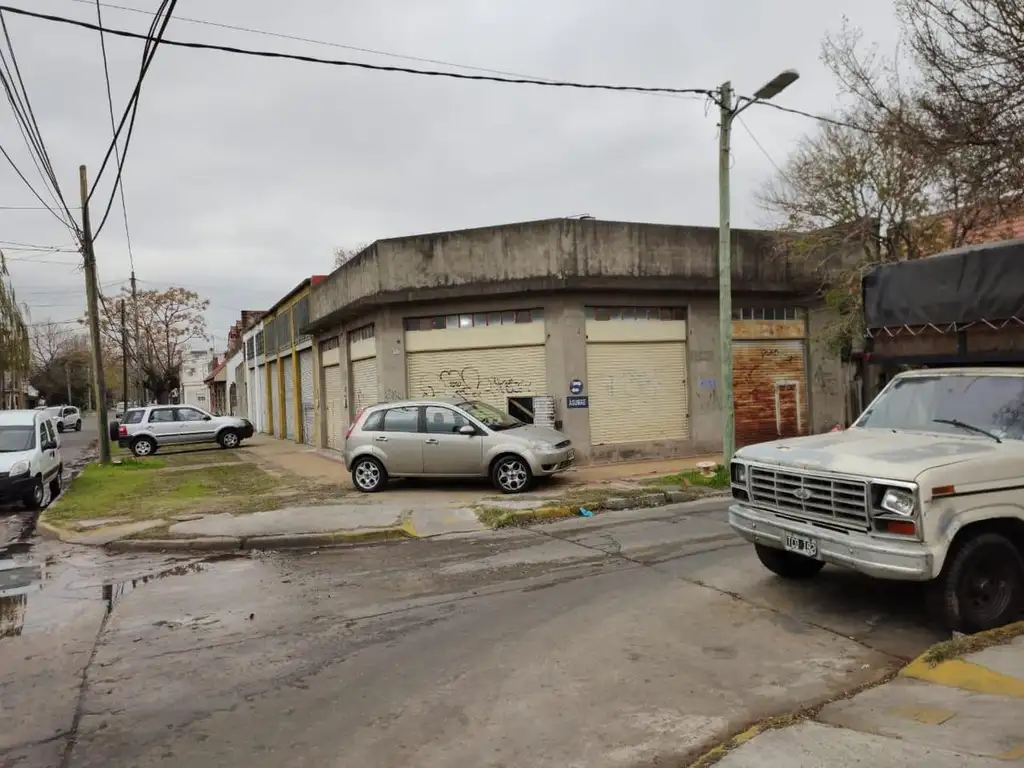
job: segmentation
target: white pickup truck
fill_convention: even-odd
[[[1024,611],[1024,368],[961,368],[908,372],[896,376],[848,430],[748,446],[737,452],[730,466],[733,500],[729,510],[730,527],[754,544],[760,561],[778,576],[790,579],[812,579],[827,562],[882,579],[927,582],[931,606],[951,629],[972,633],[1021,619]]]

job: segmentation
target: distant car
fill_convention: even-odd
[[[82,427],[82,420],[80,412],[78,408],[71,406],[53,406],[46,409],[55,422],[58,432],[62,432],[71,430],[76,431],[81,431]]]
[[[0,411],[0,503],[21,502],[30,510],[40,510],[45,504],[47,485],[52,499],[60,495],[63,469],[58,433],[54,422],[48,412],[36,410]]]
[[[111,427],[111,438],[117,440],[119,446],[129,448],[136,457],[149,456],[164,446],[206,443],[217,443],[227,449],[237,448],[243,440],[251,437],[254,433],[253,425],[246,419],[230,416],[215,416],[194,406],[169,405],[130,409],[126,411],[121,422],[112,422]]]
[[[527,424],[484,402],[454,398],[383,403],[366,408],[358,414],[346,436],[346,465],[358,490],[368,493],[380,491],[391,477],[489,477],[494,485],[504,493],[519,493],[529,490],[537,477],[554,475],[571,467],[576,457],[571,441],[555,429]]]

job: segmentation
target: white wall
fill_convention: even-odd
[[[258,369],[249,367],[249,360],[243,362],[245,373],[245,384],[247,392],[248,413],[244,415],[250,420],[257,432],[263,432],[265,427],[266,395],[262,388],[258,386],[256,373]],[[248,340],[255,337],[258,333],[263,331],[265,325],[261,322],[253,326],[243,336],[243,350],[247,349]],[[263,362],[263,355],[257,357],[257,362]]]
[[[184,355],[182,364],[180,401],[184,404],[190,404],[208,410],[212,407],[209,389],[204,380],[210,372],[210,365],[212,361],[212,354],[204,350],[193,350]]]

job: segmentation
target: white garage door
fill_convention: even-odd
[[[269,411],[271,420],[268,431],[273,434],[280,436],[281,432],[281,419],[280,382],[278,370],[279,361],[272,361],[269,366],[269,375],[271,379],[271,398]]]
[[[520,346],[514,347],[418,352],[407,355],[408,396],[412,398],[429,398],[448,395],[455,395],[486,402],[503,411],[508,412],[508,397],[542,395],[547,388],[544,346]]]
[[[345,425],[344,392],[342,365],[331,365],[324,368],[324,394],[323,401],[325,405],[327,428],[327,446],[339,450],[344,448],[344,429]]]
[[[296,439],[295,407],[296,397],[295,380],[292,357],[290,356],[281,359],[280,363],[282,367],[284,386],[284,399],[285,437],[292,440]]]
[[[376,358],[374,357],[355,361],[351,363],[352,379],[352,408],[353,416],[363,408],[376,403],[378,399],[377,372]]]
[[[314,445],[314,373],[313,354],[312,350],[306,350],[299,353],[299,357],[302,417],[302,442],[310,445]]]
[[[257,366],[255,370],[255,390],[250,398],[250,413],[249,418],[254,424],[258,426],[261,432],[267,432],[267,418],[266,413],[267,393],[266,366]]]

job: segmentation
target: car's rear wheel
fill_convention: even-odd
[[[387,481],[387,473],[381,462],[372,457],[364,456],[356,459],[352,465],[351,474],[353,483],[358,490],[365,493],[374,493],[382,490]]]
[[[31,489],[28,494],[24,497],[23,502],[24,507],[29,510],[39,510],[43,508],[45,500],[45,491],[42,478],[37,476],[34,481]]]
[[[1000,533],[984,532],[959,543],[949,557],[940,576],[932,585],[932,607],[939,612],[939,617],[950,629],[967,633],[973,633],[1003,626],[1019,619],[1024,605],[1024,557],[1012,541]]]
[[[231,429],[225,429],[218,437],[218,441],[222,448],[227,449],[232,449],[237,448],[241,442],[240,434],[236,431]]]
[[[491,479],[496,488],[507,494],[513,494],[525,492],[532,486],[534,478],[529,465],[522,457],[514,455],[508,455],[500,458],[493,466]]]
[[[63,467],[60,467],[54,479],[50,481],[49,486],[51,501],[55,499],[60,495],[62,488],[62,483]]]
[[[119,438],[120,423],[116,421],[109,423],[108,430],[108,434],[111,440],[118,440]]]
[[[143,436],[135,439],[130,446],[133,455],[140,458],[149,456],[156,452],[157,446],[154,440],[151,438]]]
[[[76,432],[80,432],[82,429],[82,421],[80,420],[76,423],[75,430]]]
[[[824,566],[824,562],[816,560],[793,553],[759,544],[755,544],[756,554],[763,565],[777,575],[783,578],[793,580],[804,580],[812,578],[819,573]]]

